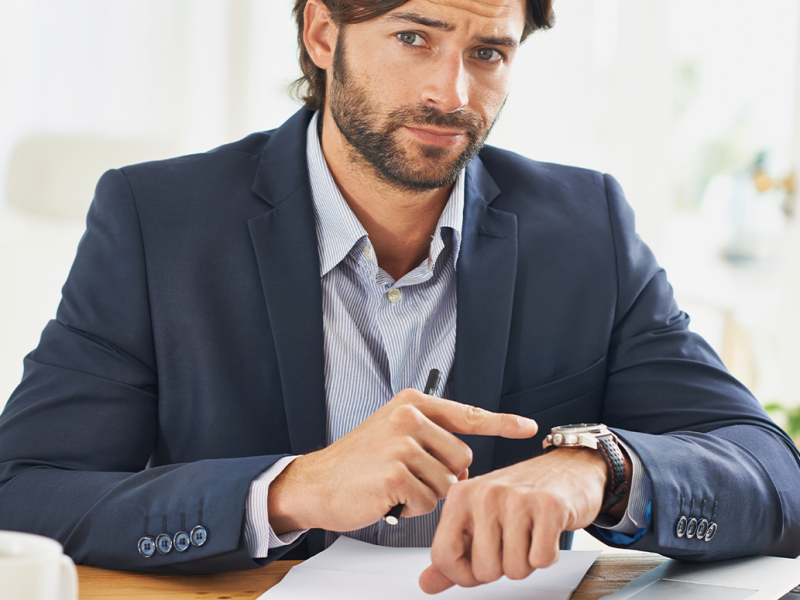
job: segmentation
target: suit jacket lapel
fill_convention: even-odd
[[[501,192],[478,158],[468,166],[465,196],[465,209],[462,242],[457,265],[457,327],[454,363],[454,397],[457,401],[494,411],[498,408],[509,336],[517,263],[517,215],[492,208],[490,204]],[[475,475],[492,470],[494,439],[489,437],[463,436],[474,452],[474,460],[470,470]]]
[[[305,135],[311,112],[300,111],[273,134],[265,149],[252,191],[265,199],[274,208],[247,222],[257,258],[276,346],[291,444],[293,453],[308,453],[326,444],[326,418],[324,376],[324,340],[318,250],[305,150]],[[454,362],[454,397],[458,401],[491,410],[498,409],[510,327],[517,262],[517,215],[492,208],[490,204],[501,192],[478,158],[468,166],[465,196],[465,215],[457,271],[458,306],[456,348]],[[470,470],[477,475],[491,469],[494,443],[491,437],[465,436],[476,457]]]
[[[324,343],[320,271],[314,213],[308,177],[306,153],[306,129],[312,113],[302,109],[273,134],[264,151],[253,187],[254,192],[273,206],[272,210],[249,220],[248,226],[256,254],[275,344],[292,452],[296,454],[308,453],[324,446],[326,442],[326,415],[324,377]]]

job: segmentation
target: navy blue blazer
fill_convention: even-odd
[[[325,401],[321,293],[317,244],[306,162],[305,131],[311,114],[303,109],[281,127],[207,153],[112,170],[101,177],[57,316],[44,329],[39,346],[25,358],[25,376],[0,417],[0,529],[24,530],[57,538],[76,562],[104,567],[155,571],[196,572],[253,568],[266,562],[249,558],[242,534],[249,483],[282,456],[310,452],[325,445]],[[459,258],[457,333],[453,378],[455,399],[494,411],[514,412],[537,419],[541,433],[531,440],[467,439],[474,451],[473,476],[540,454],[542,438],[552,426],[575,422],[605,422],[638,453],[653,484],[652,520],[647,532],[631,547],[697,561],[755,554],[795,556],[800,552],[800,456],[792,443],[726,369],[704,341],[688,330],[689,317],[677,308],[665,274],[634,230],[634,216],[613,178],[586,170],[536,162],[487,146],[467,168],[463,240]],[[139,538],[190,529],[205,526],[209,536],[204,545],[143,558],[136,549]],[[719,529],[710,541],[677,537],[674,526],[681,514],[715,521]],[[319,548],[319,536],[309,536],[311,552]],[[272,552],[269,560],[285,555],[285,549]]]

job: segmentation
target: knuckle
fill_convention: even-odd
[[[407,479],[408,472],[404,464],[399,463],[388,467],[384,470],[383,479],[384,485],[387,489],[394,490],[400,489],[404,486]]]
[[[458,551],[453,544],[443,543],[440,536],[435,536],[431,549],[431,559],[433,564],[442,570],[447,569],[457,561],[461,557]]]
[[[421,426],[424,416],[416,407],[410,404],[401,404],[392,412],[391,419],[393,424],[397,427],[405,429],[410,428],[416,429]]]
[[[422,449],[415,438],[409,435],[403,435],[398,441],[398,453],[401,458],[408,460]]]
[[[563,503],[561,498],[549,491],[540,491],[535,500],[537,509],[540,514],[546,514],[553,515],[563,511]]]
[[[469,493],[470,485],[467,484],[470,483],[465,481],[463,482],[458,482],[450,487],[446,497],[451,506],[454,504],[460,504],[464,502]]]
[[[423,500],[421,504],[421,508],[424,512],[424,514],[428,514],[436,509],[438,503],[438,499],[432,494]]]
[[[506,514],[513,515],[521,514],[530,510],[532,504],[531,499],[526,491],[516,487],[512,487],[507,492],[505,499]]]
[[[412,407],[420,405],[424,401],[424,397],[422,393],[416,390],[409,388],[402,390],[395,395],[390,402],[398,408],[405,406],[410,406]]]
[[[485,411],[477,407],[470,405],[463,405],[463,418],[468,427],[474,430],[485,421]]]
[[[527,562],[515,559],[516,560],[507,560],[504,564],[503,569],[505,574],[509,579],[516,580],[524,579],[532,573],[533,569]]]
[[[412,390],[408,389],[404,389],[397,393],[394,398],[395,402],[401,404],[413,401],[413,397]]]
[[[470,446],[465,443],[461,440],[458,440],[461,442],[458,465],[457,463],[456,466],[459,470],[461,472],[472,464],[473,456],[473,452]]]
[[[546,548],[542,548],[532,549],[529,558],[529,563],[531,567],[535,569],[542,568],[546,568],[558,561],[558,550],[554,547],[548,547]]]
[[[473,573],[475,578],[481,583],[489,583],[498,580],[503,574],[502,569],[498,566],[490,565],[483,561],[473,564]]]
[[[415,491],[406,503],[410,513],[410,516],[419,516],[427,514],[435,510],[438,500],[435,494],[430,490],[427,489],[423,491]]]
[[[496,503],[499,492],[496,487],[490,483],[485,483],[482,485],[477,486],[473,494],[476,507],[483,512],[486,513],[491,512]]]

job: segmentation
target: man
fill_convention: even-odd
[[[308,85],[307,107],[280,128],[205,154],[111,171],[102,178],[56,320],[48,324],[0,421],[0,526],[55,536],[78,562],[115,568],[183,572],[249,568],[286,555],[319,551],[340,532],[376,543],[432,546],[432,563],[419,582],[429,592],[528,574],[555,561],[561,533],[585,527],[610,543],[699,561],[753,554],[800,554],[800,454],[702,340],[688,331],[688,317],[677,309],[664,274],[634,231],[633,217],[614,179],[593,172],[533,162],[482,144],[505,100],[513,58],[523,37],[553,21],[548,0],[296,0],[302,63]],[[607,423],[615,433],[586,434],[592,442],[567,443],[575,433],[542,441],[552,427],[580,421]],[[420,392],[432,367],[445,374],[437,399]],[[404,518],[394,527],[380,518],[399,504]]]

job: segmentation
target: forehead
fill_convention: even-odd
[[[521,36],[524,24],[527,0],[410,0],[377,19],[388,21],[399,15],[415,14],[440,21],[454,29],[465,27],[482,29],[513,36],[518,40]]]

